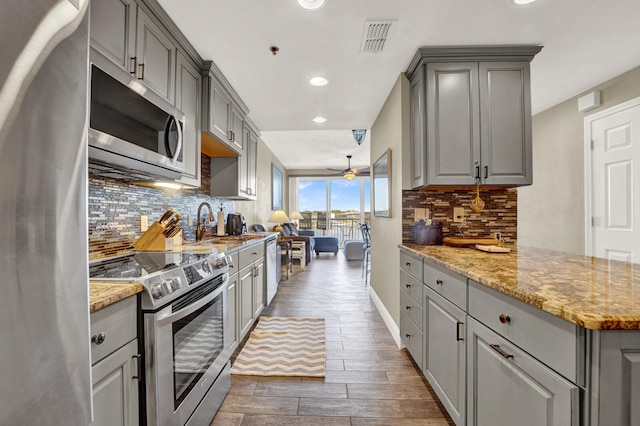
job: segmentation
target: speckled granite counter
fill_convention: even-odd
[[[90,281],[90,312],[92,313],[124,299],[133,296],[143,290],[142,285],[134,282],[116,282]]]
[[[456,248],[444,246],[428,246],[404,244],[400,248],[489,287],[585,328],[597,330],[640,330],[640,266],[601,259],[534,248],[520,247],[510,253],[486,253],[470,248]]]

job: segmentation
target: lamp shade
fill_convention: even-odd
[[[354,129],[353,131],[352,129],[353,136],[357,144],[360,145],[362,144],[365,138],[366,134],[366,129]]]
[[[284,211],[280,210],[276,210],[268,220],[268,222],[281,224],[282,223],[288,223],[289,219]]]
[[[356,178],[355,172],[354,174],[351,170],[350,170],[343,174],[343,179],[348,180],[352,180]]]
[[[289,218],[292,220],[297,220],[304,219],[304,217],[298,211],[294,211],[290,213]]]

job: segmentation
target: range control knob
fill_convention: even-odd
[[[174,292],[182,287],[182,282],[180,277],[175,277],[171,279],[171,285]]]
[[[156,299],[160,299],[166,295],[165,289],[164,289],[162,284],[160,283],[156,283],[151,286],[150,289],[152,297]]]
[[[162,282],[162,286],[166,294],[169,294],[173,292],[173,289],[171,280],[166,280]]]

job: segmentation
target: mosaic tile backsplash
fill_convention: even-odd
[[[197,189],[170,190],[134,185],[123,181],[90,175],[88,189],[89,194],[88,207],[89,258],[94,259],[122,254],[130,249],[133,243],[142,233],[140,229],[140,215],[147,215],[149,226],[169,208],[174,208],[185,216],[182,222],[185,240],[195,240],[195,226],[198,206],[205,201],[211,204],[215,213],[222,204],[225,214],[236,211],[235,201],[210,197],[210,174],[208,158],[203,155],[201,187]],[[187,226],[187,217],[190,213],[194,226]]]
[[[480,196],[485,202],[485,208],[480,212],[474,212],[471,208],[471,202],[476,196],[475,190],[453,190],[449,191],[437,190],[417,191],[405,189],[402,193],[403,204],[402,217],[402,243],[413,243],[412,228],[415,223],[414,218],[414,208],[428,208],[430,212],[430,218],[443,222],[443,238],[456,236],[473,237],[491,237],[493,232],[500,232],[505,243],[515,244],[517,239],[517,192],[514,188],[509,190],[481,190]],[[453,223],[453,207],[463,207],[465,219],[464,223]]]

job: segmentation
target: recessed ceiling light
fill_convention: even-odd
[[[304,8],[308,10],[316,10],[320,8],[324,5],[325,1],[326,0],[298,0],[299,5]]]
[[[323,123],[327,121],[328,120],[324,117],[317,116],[319,117],[316,117],[312,120],[316,123]]]
[[[315,76],[317,77],[312,77],[309,81],[310,84],[314,86],[323,86],[327,85],[329,81],[325,77],[319,76]]]
[[[515,4],[520,5],[524,5],[529,4],[534,2],[536,0],[513,0]]]

